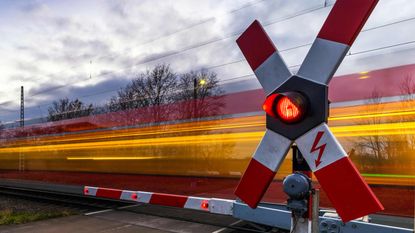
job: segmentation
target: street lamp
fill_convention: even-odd
[[[197,79],[198,78],[194,78],[193,82],[194,86],[193,91],[193,99],[197,99],[197,91],[198,87],[197,82],[198,84]],[[203,86],[208,82],[204,79],[200,79],[199,82],[199,86]]]

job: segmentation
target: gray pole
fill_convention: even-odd
[[[197,93],[197,80],[195,77],[193,80],[193,88],[194,86],[193,93],[193,118],[196,118],[197,114],[196,113],[197,103],[196,105]]]
[[[20,126],[23,127],[24,127],[24,88],[25,87],[21,86],[21,101],[20,116]]]

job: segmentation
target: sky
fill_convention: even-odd
[[[228,92],[241,91],[260,87],[235,42],[237,38],[255,18],[261,22],[281,53],[289,67],[296,72],[330,10],[334,0],[199,0],[73,0],[69,1],[43,0],[0,0],[0,7],[0,114],[0,121],[9,122],[19,118],[20,100],[20,85],[25,87],[26,118],[46,117],[48,108],[54,100],[65,97],[78,98],[87,103],[102,104],[140,73],[161,63],[168,64],[178,73],[205,68],[217,73],[223,87]],[[415,0],[380,0],[377,6],[350,51],[351,55],[346,57],[336,74],[339,75],[415,63]]]

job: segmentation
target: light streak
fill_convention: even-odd
[[[198,144],[204,144],[206,145],[220,143],[220,144],[227,143],[237,143],[253,141],[258,141],[264,134],[264,132],[245,132],[241,133],[217,134],[182,136],[137,139],[117,140],[106,141],[90,142],[72,143],[52,145],[26,146],[7,148],[0,148],[0,153],[32,152],[66,150],[100,149],[111,148],[145,147],[156,146],[176,146]]]
[[[362,114],[358,115],[356,114],[352,115],[340,116],[333,117],[329,117],[329,121],[345,120],[356,119],[378,118],[382,117],[401,116],[415,115],[415,111],[399,111],[395,112],[388,112],[368,114]]]
[[[394,174],[374,174],[366,173],[362,173],[362,176],[367,177],[372,177],[389,178],[408,178],[415,179],[415,175],[410,175]]]
[[[243,118],[248,122],[244,122],[239,119],[210,121],[198,123],[187,123],[176,125],[159,126],[143,128],[123,129],[117,130],[101,131],[94,133],[86,133],[82,135],[73,134],[73,135],[56,136],[42,137],[42,142],[52,143],[73,142],[92,139],[95,140],[103,139],[108,140],[115,139],[119,139],[123,137],[134,137],[155,135],[184,133],[189,132],[208,131],[212,131],[232,129],[255,127],[262,127],[265,125],[263,116],[257,116],[253,117]],[[9,144],[14,142],[19,145],[22,145],[22,140],[16,140]],[[200,124],[203,126],[194,126],[194,124]],[[30,139],[25,140],[30,142]],[[249,118],[256,118],[253,120]]]
[[[109,140],[103,136],[107,140],[99,140],[93,136],[76,142],[42,145],[42,141],[38,140],[26,145],[18,147],[6,147],[0,148],[0,153],[33,152],[48,151],[71,150],[118,148],[161,146],[174,146],[193,145],[197,144],[204,145],[235,143],[256,142],[260,140],[264,133],[263,131],[255,131],[253,132],[241,132],[202,134],[186,136],[178,136],[142,138],[137,139],[129,137],[116,140]],[[396,123],[370,124],[363,125],[339,126],[331,127],[332,132],[339,137],[373,136],[388,135],[411,135],[415,134],[415,122],[400,122]],[[127,133],[123,136],[129,136]],[[133,131],[132,135],[136,136]]]
[[[114,157],[66,157],[67,160],[96,160],[94,161],[101,160],[145,160],[160,159],[163,157],[161,156],[148,156],[132,157],[134,156],[129,157],[118,156]]]
[[[392,131],[408,130],[415,129],[415,122],[399,122],[395,123],[389,123],[373,124],[357,125],[341,126],[331,127],[333,133],[348,132],[352,132],[371,131],[375,131],[394,130]],[[401,131],[403,133],[407,133],[402,131]]]
[[[371,77],[368,75],[362,75],[364,76],[359,76],[359,79],[366,79]]]

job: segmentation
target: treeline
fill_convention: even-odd
[[[219,111],[223,105],[220,100],[206,103],[204,101],[207,97],[214,98],[223,94],[223,91],[220,86],[216,73],[203,70],[186,72],[181,74],[174,72],[170,65],[161,64],[140,74],[124,87],[120,88],[116,95],[111,97],[107,103],[101,106],[95,106],[92,104],[87,104],[76,98],[72,99],[64,98],[54,101],[48,109],[48,121],[56,121],[104,113],[115,112],[147,107],[167,105],[181,101],[191,100],[195,100],[193,103],[183,109],[182,113],[190,116],[196,116],[202,111]],[[155,111],[153,117],[158,118],[157,114],[169,114],[165,111]]]

